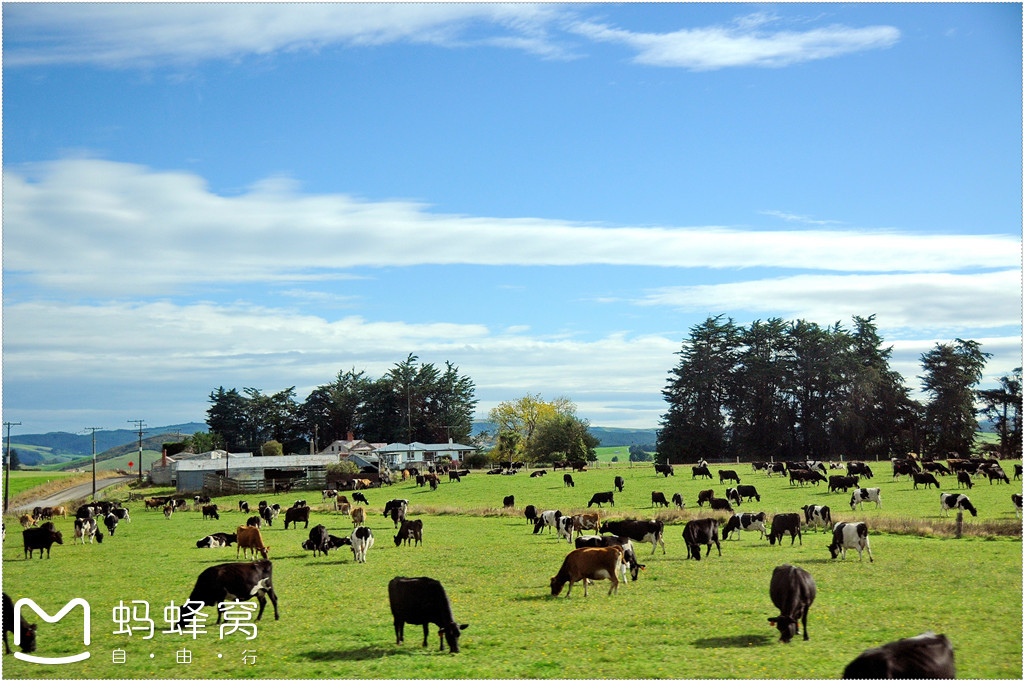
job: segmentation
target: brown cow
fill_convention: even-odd
[[[263,544],[262,536],[259,527],[239,526],[236,531],[237,546],[236,547],[236,560],[241,550],[243,559],[246,555],[246,551],[251,550],[253,560],[255,560],[256,552],[260,552],[264,560],[267,560],[270,547]]]

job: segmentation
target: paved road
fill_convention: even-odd
[[[55,506],[71,500],[84,498],[92,494],[92,480],[86,483],[72,487],[46,497],[41,498],[29,503],[10,508],[9,513],[21,513],[32,510],[35,506]],[[109,486],[137,479],[137,475],[133,476],[123,476],[98,480],[96,482],[97,491]]]

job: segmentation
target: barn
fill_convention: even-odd
[[[177,461],[176,486],[178,492],[194,492],[202,490],[219,493],[240,493],[271,492],[292,487],[321,489],[325,484],[327,465],[338,462],[338,455],[296,455],[237,458],[233,456],[224,459]]]

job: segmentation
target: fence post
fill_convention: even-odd
[[[963,511],[958,511],[956,519],[956,533],[955,535],[957,539],[961,538],[962,534],[963,518]]]

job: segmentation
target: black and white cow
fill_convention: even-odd
[[[98,528],[98,523],[96,518],[75,518],[74,525],[73,544],[77,543],[80,538],[84,546],[86,538],[88,538],[90,545],[95,538],[96,542],[102,543],[104,536]]]
[[[114,535],[119,522],[118,516],[112,512],[109,512],[104,518],[104,524],[106,527],[110,536]]]
[[[565,538],[568,544],[572,542],[573,528],[573,519],[571,515],[562,515],[557,522],[558,539]]]
[[[559,520],[563,515],[560,510],[549,510],[540,513],[536,518],[534,522],[534,534],[540,533],[541,529],[548,528],[549,534],[552,527],[557,529]]]
[[[843,679],[912,679],[939,678],[954,679],[956,673],[953,647],[948,638],[929,631],[916,637],[900,639],[865,651],[844,668]]]
[[[868,535],[868,529],[866,523],[862,522],[851,523],[841,522],[836,524],[833,530],[833,543],[828,547],[834,560],[840,553],[844,561],[847,549],[856,549],[860,560],[862,560],[862,553],[865,549],[869,556],[869,562],[873,562]]]
[[[119,520],[122,520],[131,523],[131,520],[128,509],[123,507],[112,508],[111,512],[117,516]]]
[[[833,524],[829,507],[821,505],[806,505],[800,508],[804,511],[806,525],[816,525],[821,523],[827,531]]]
[[[216,548],[227,547],[236,542],[236,534],[232,533],[228,534],[222,532],[209,535],[197,541],[196,544],[197,548]]]
[[[957,509],[969,511],[973,517],[977,517],[977,510],[972,504],[967,496],[959,493],[942,493],[940,496],[940,512],[948,517],[950,509]]]
[[[1011,500],[1014,506],[1016,515],[1018,519],[1021,518],[1022,510],[1022,494],[1011,494]]]
[[[786,471],[786,465],[782,462],[774,462],[768,464],[766,471],[769,478],[774,473],[785,475]]]
[[[398,528],[406,515],[408,504],[408,499],[393,499],[386,502],[383,514],[385,518],[390,515],[395,528]]]
[[[574,544],[575,548],[602,548],[616,545],[623,547],[622,578],[623,583],[627,580],[627,571],[631,576],[633,581],[637,581],[639,572],[646,569],[646,565],[638,563],[631,540],[625,537],[594,535],[581,535],[576,537]]]
[[[217,608],[218,612],[217,625],[222,621],[222,611],[217,607],[220,602],[236,600],[248,600],[254,596],[259,600],[259,607],[256,622],[261,619],[268,596],[274,607],[275,620],[279,619],[276,594],[272,584],[272,563],[268,560],[258,560],[253,562],[237,563],[228,563],[212,566],[201,572],[188,600]],[[178,622],[179,626],[183,623],[188,612],[187,608],[182,608],[182,615]]]
[[[802,546],[801,521],[800,515],[796,513],[781,513],[773,516],[770,532],[768,538],[770,545],[774,545],[777,540],[781,546],[784,535],[788,533],[791,537],[791,547],[799,537]]]
[[[422,544],[422,533],[423,523],[420,518],[415,520],[403,520],[401,525],[395,537],[393,538],[396,546],[401,546],[402,542],[414,546]]]
[[[723,528],[722,533],[723,540],[727,540],[730,533],[735,532],[738,540],[741,531],[760,531],[762,539],[766,538],[766,529],[764,524],[766,521],[766,513],[762,511],[758,513],[737,513],[731,516]]]
[[[594,494],[588,504],[588,508],[592,507],[592,505],[597,504],[600,508],[603,503],[609,503],[614,506],[614,492],[601,492]]]
[[[458,624],[454,619],[449,599],[440,581],[426,577],[414,578],[402,577],[395,577],[388,584],[389,603],[393,618],[396,635],[396,644],[401,644],[404,639],[404,623],[423,626],[424,633],[423,646],[427,646],[429,624],[435,624],[438,628],[440,648],[443,652],[446,639],[451,653],[458,653],[460,633],[467,628],[468,624]]]
[[[862,507],[863,502],[867,501],[871,501],[875,503],[877,508],[881,508],[880,493],[880,488],[862,488],[853,490],[850,503],[851,511],[858,507]]]
[[[872,479],[873,474],[868,464],[860,462],[849,462],[847,465],[847,471],[848,475],[858,475],[866,479]]]
[[[239,507],[239,511],[243,513],[249,513],[250,511],[248,502],[244,500],[240,500],[238,503]]]
[[[617,491],[621,493],[624,487],[624,479],[620,476],[615,476],[614,481],[614,486]]]
[[[356,562],[366,563],[366,554],[373,545],[374,539],[372,532],[369,527],[362,525],[355,528],[350,536],[352,551]]]
[[[276,518],[277,514],[272,507],[268,506],[259,511],[259,515],[262,520],[266,525],[268,527],[272,527],[272,521]]]
[[[685,505],[681,493],[674,493],[672,497],[672,503],[679,509],[684,509]]]
[[[610,533],[622,537],[626,537],[636,542],[641,543],[652,542],[652,555],[656,551],[657,545],[661,545],[665,554],[665,545],[663,540],[664,522],[655,520],[631,520],[606,521],[601,523],[600,532],[606,534]]]
[[[737,488],[726,488],[726,499],[731,502],[735,502],[737,506],[741,505],[742,501],[740,494]]]
[[[997,462],[995,465],[991,465],[986,469],[986,473],[989,479],[990,485],[995,481],[1002,481],[1008,484],[1011,483],[1005,472]]]
[[[683,538],[687,548],[687,558],[701,559],[700,551],[702,546],[707,545],[706,556],[710,554],[712,542],[717,548],[721,557],[721,548],[718,536],[718,521],[714,518],[699,518],[687,522],[682,533]]]
[[[770,625],[778,628],[781,642],[787,643],[799,632],[802,621],[804,640],[809,640],[807,629],[807,619],[808,611],[816,596],[816,585],[810,574],[802,568],[786,564],[774,568],[770,584],[770,596],[773,603],[780,611],[779,616],[768,619]]]

